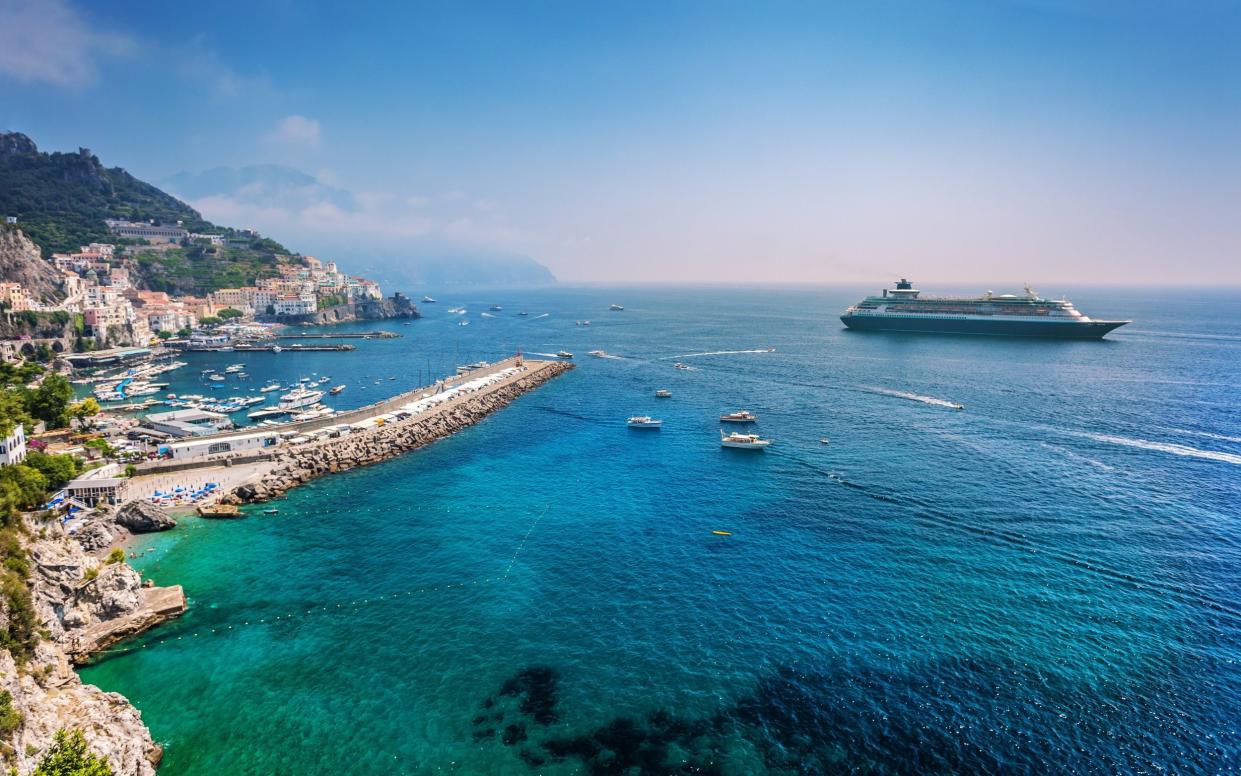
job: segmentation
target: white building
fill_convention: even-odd
[[[189,439],[172,443],[160,448],[160,453],[166,453],[176,460],[221,454],[254,452],[277,446],[280,442],[280,437],[273,431],[262,431],[223,437],[216,437],[204,439]]]
[[[26,457],[26,442],[23,425],[18,422],[12,432],[0,442],[0,465],[11,465],[23,462]]]
[[[180,223],[174,227],[143,223],[108,219],[104,221],[112,232],[121,236],[129,238],[143,239],[150,243],[168,243],[179,242],[188,236],[188,231],[181,227]]]
[[[279,298],[275,301],[274,308],[277,315],[301,315],[312,314],[317,311],[317,303],[314,295],[301,295],[299,296],[288,296]]]

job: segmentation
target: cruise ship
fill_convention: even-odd
[[[1040,297],[1026,285],[1024,295],[1005,294],[994,295],[989,291],[979,297],[922,297],[909,280],[902,278],[893,289],[885,289],[881,296],[870,296],[850,307],[839,317],[849,329],[880,331],[992,335],[1081,339],[1100,339],[1109,332],[1129,322],[1096,320],[1081,313],[1067,300],[1051,300]]]

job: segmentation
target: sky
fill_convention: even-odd
[[[882,283],[906,274],[925,287],[982,283],[1241,284],[1241,2],[841,2],[593,2],[193,3],[0,0],[0,129],[28,133],[44,151],[89,147],[103,160],[153,182],[181,180],[180,194],[218,223],[259,228],[294,249],[348,261],[353,251],[397,261],[434,251],[528,256],[548,266],[562,282]]]

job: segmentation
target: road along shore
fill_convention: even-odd
[[[479,422],[524,394],[573,368],[572,363],[545,361],[525,361],[511,374],[496,382],[474,390],[461,392],[432,408],[419,412],[404,420],[383,423],[367,430],[281,449],[257,482],[248,482],[234,488],[220,499],[221,503],[238,504],[264,501],[279,496],[289,489],[323,475],[383,461],[429,444]]]

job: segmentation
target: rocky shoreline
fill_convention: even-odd
[[[9,692],[13,709],[22,715],[8,760],[19,773],[29,773],[60,729],[80,729],[92,750],[107,758],[115,776],[154,776],[163,751],[153,740],[138,711],[125,697],[84,683],[72,667],[116,643],[182,614],[187,602],[181,586],[155,587],[124,561],[110,562],[104,556],[111,546],[129,536],[127,524],[138,530],[161,530],[168,525],[167,516],[150,514],[150,510],[122,509],[120,514],[100,514],[73,537],[57,523],[28,518],[26,547],[30,563],[30,591],[34,614],[43,636],[21,666],[9,650],[0,650],[0,690]],[[3,611],[4,626],[13,612]]]
[[[258,483],[241,485],[220,499],[222,504],[240,504],[265,501],[279,496],[291,488],[321,476],[387,460],[431,443],[477,423],[522,395],[573,368],[574,364],[563,362],[543,362],[524,375],[479,395],[467,397],[427,417],[415,417],[402,422],[390,423],[368,431],[304,446],[279,454],[272,469]]]

